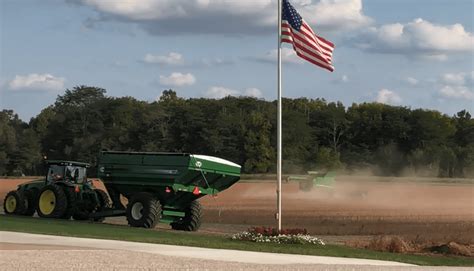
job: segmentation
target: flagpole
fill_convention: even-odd
[[[277,209],[278,231],[281,231],[282,221],[282,203],[281,205],[282,182],[281,177],[282,179],[282,109],[281,86],[281,36],[282,6],[282,0],[278,0],[278,52],[277,85],[278,91],[277,98],[278,102],[277,103]]]

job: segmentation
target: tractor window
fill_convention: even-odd
[[[86,168],[82,167],[68,166],[66,168],[66,178],[76,183],[83,183],[87,180],[86,177]]]
[[[64,178],[64,168],[63,166],[55,165],[50,165],[47,177],[47,181],[49,182],[53,182],[63,180]]]

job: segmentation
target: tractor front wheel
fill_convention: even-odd
[[[49,218],[61,218],[65,213],[67,209],[68,205],[67,199],[64,191],[61,186],[53,184],[52,185],[48,185],[43,188],[40,192],[38,202],[37,212],[40,217]]]
[[[6,196],[4,200],[4,208],[5,214],[9,214],[22,215],[26,212],[27,208],[27,201],[23,192],[18,190],[14,190],[9,192]]]
[[[182,220],[175,222],[171,223],[171,225],[172,229],[176,230],[189,231],[196,231],[200,228],[201,224],[202,216],[202,205],[196,200],[194,200],[188,207],[185,211],[185,216]]]
[[[161,213],[162,209],[160,202],[149,193],[144,192],[140,192],[132,196],[129,201],[127,206],[126,213],[127,220],[129,225],[133,227],[154,228],[159,221],[161,217]]]

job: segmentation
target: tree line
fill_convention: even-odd
[[[44,109],[28,122],[24,122],[11,110],[3,110],[0,114],[0,175],[41,175],[44,155],[51,159],[72,160],[95,163],[100,150],[171,152],[184,152],[217,156],[241,164],[245,173],[272,173],[276,171],[276,102],[248,97],[227,97],[222,99],[180,98],[174,90],[165,90],[156,102],[141,101],[131,97],[108,97],[104,88],[77,86],[58,96],[55,103]],[[283,173],[302,173],[308,170],[327,169],[337,169],[347,171],[368,170],[375,175],[394,176],[406,174],[447,177],[472,177],[474,173],[474,120],[466,110],[460,111],[452,117],[433,110],[418,109],[374,103],[353,104],[347,108],[340,102],[328,102],[323,99],[283,99]]]

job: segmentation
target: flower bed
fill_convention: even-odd
[[[307,233],[306,229],[284,229],[279,232],[275,228],[259,227],[253,227],[255,228],[250,228],[246,231],[233,235],[232,238],[234,240],[253,241],[251,242],[267,243],[290,244],[304,244],[325,245],[324,241],[316,237],[311,236]]]

